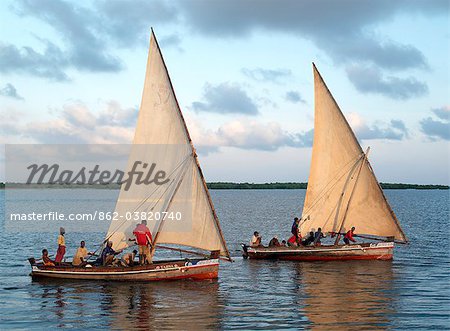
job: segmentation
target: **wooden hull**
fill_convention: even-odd
[[[157,281],[166,280],[189,279],[199,280],[208,279],[213,279],[218,277],[219,260],[215,259],[193,259],[191,260],[184,260],[159,262],[146,266],[120,267],[76,267],[66,266],[50,267],[37,264],[33,265],[31,275],[34,279],[48,278],[82,280],[96,280],[119,281]]]
[[[393,256],[394,243],[391,242],[387,243],[376,243],[328,246],[306,247],[259,247],[255,248],[249,247],[244,247],[244,256],[253,259],[274,259],[283,260],[306,261],[325,261],[348,260],[391,260]]]

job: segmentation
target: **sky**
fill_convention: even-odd
[[[306,182],[308,177],[311,154],[314,113],[312,62],[315,63],[363,147],[371,146],[370,160],[379,181],[427,184],[449,184],[450,141],[450,37],[449,4],[448,0],[379,0],[375,1],[353,0],[278,1],[272,0],[186,0],[182,1],[138,0],[59,1],[55,0],[7,0],[0,3],[0,144],[131,143],[142,92],[151,26],[155,32],[207,181],[262,182]]]

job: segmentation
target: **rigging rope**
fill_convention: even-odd
[[[124,224],[128,221],[125,217],[125,220],[121,223],[112,231],[110,235],[106,237],[95,251],[94,253],[97,253],[98,251],[104,244],[106,242],[121,228],[123,224]],[[137,205],[134,209],[132,213],[136,212],[136,211],[144,205],[161,187],[162,186],[159,186],[154,190]],[[189,159],[192,154],[188,154],[172,171],[168,176],[169,178]],[[153,206],[151,210],[153,210],[167,191],[175,181],[175,179],[173,179],[162,193],[158,200],[157,201]]]
[[[341,167],[342,168],[338,170],[336,175],[329,181],[319,193],[319,194],[313,202],[306,210],[302,211],[302,214],[305,215],[309,213],[325,195],[329,192],[339,183],[340,179],[344,177],[348,172],[349,171],[347,167],[349,165],[353,162],[352,166],[350,170],[360,161],[365,154],[363,153],[362,155],[358,155],[357,157],[352,159]],[[300,225],[304,224],[308,219],[307,217],[304,219],[302,218],[299,224]],[[333,181],[334,183],[331,187],[327,188]],[[341,174],[339,173],[344,170],[346,171]],[[338,179],[336,177],[339,175]]]

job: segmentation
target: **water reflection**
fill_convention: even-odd
[[[385,329],[390,323],[389,316],[394,315],[392,300],[393,278],[392,261],[349,261],[347,262],[305,263],[297,265],[297,281],[302,283],[302,292],[305,296],[303,309],[309,321],[314,325],[314,329],[346,328],[350,327],[376,329]]]
[[[38,281],[34,283],[32,296],[36,297],[39,292],[42,305],[42,310],[46,315],[42,316],[43,320],[57,320],[59,327],[75,326],[80,327],[105,327],[123,330],[149,330],[165,328],[189,330],[194,329],[215,329],[220,328],[220,321],[222,317],[224,304],[219,297],[218,292],[219,286],[217,281],[184,282],[136,283],[97,283]]]

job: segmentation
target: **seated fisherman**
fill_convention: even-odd
[[[102,266],[106,266],[112,264],[114,260],[114,256],[119,254],[123,251],[115,251],[112,247],[113,244],[112,241],[108,241],[106,246],[103,250],[100,257]]]
[[[261,243],[262,239],[262,238],[257,231],[255,231],[253,236],[252,237],[250,245],[252,247],[258,247],[263,245]]]
[[[309,236],[303,240],[302,244],[305,246],[307,246],[313,243],[314,241],[314,233],[312,230],[310,233],[309,231]]]
[[[48,255],[48,251],[47,249],[43,249],[42,252],[42,259],[44,266],[55,266],[55,265],[54,261],[51,260]]]
[[[298,244],[296,236],[292,235],[288,240],[287,242],[287,246],[298,246]]]
[[[92,253],[87,250],[85,246],[85,241],[81,241],[80,243],[80,247],[78,247],[76,252],[73,258],[72,265],[75,266],[83,266],[87,264],[86,259],[89,255],[92,255]]]
[[[321,246],[321,239],[326,237],[323,233],[321,228],[319,227],[317,231],[315,232],[314,237],[314,245],[317,246]]]
[[[275,236],[270,240],[269,245],[269,247],[280,247],[281,245],[279,241],[277,236]]]
[[[282,240],[281,245],[282,247],[286,247],[287,245],[287,244],[286,240]]]
[[[122,257],[120,262],[122,266],[126,267],[135,265],[134,264],[134,261],[135,257],[138,252],[137,250],[134,250],[130,253],[124,254]]]
[[[345,244],[350,244],[350,241],[355,242],[357,241],[353,238],[353,237],[355,229],[355,227],[352,227],[351,230],[348,231],[345,235],[343,241],[344,239]]]

